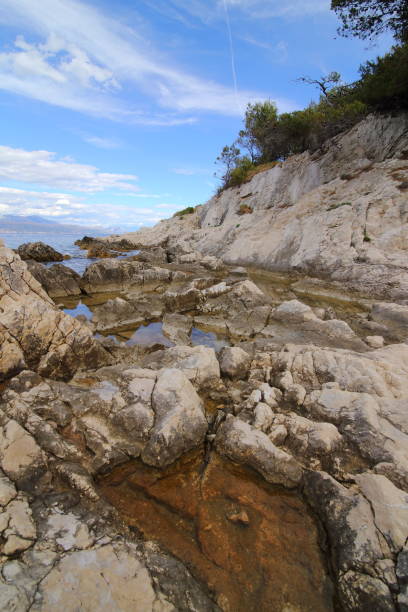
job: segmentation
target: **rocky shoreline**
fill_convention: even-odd
[[[292,612],[341,611],[400,612],[408,609],[408,312],[405,208],[407,201],[401,174],[406,171],[407,131],[402,119],[372,119],[382,136],[382,150],[360,124],[315,159],[305,154],[237,189],[225,193],[190,215],[173,219],[136,234],[102,240],[86,238],[81,246],[99,258],[80,275],[61,263],[49,267],[31,259],[23,261],[18,254],[0,245],[0,609],[20,611],[82,610],[244,612],[250,610]],[[235,208],[253,187],[253,211],[236,228]],[[317,218],[305,213],[326,194],[325,211]],[[354,190],[354,202],[326,210],[330,203],[351,196],[344,189]],[[121,258],[107,255],[136,248],[140,252]],[[269,218],[268,240],[264,242],[259,229]],[[350,231],[361,238],[350,247]],[[26,244],[23,252],[39,253]]]
[[[335,287],[303,277],[277,278],[261,272],[230,267],[214,257],[187,262],[184,252],[160,253],[156,247],[125,259],[100,259],[75,278],[59,264],[59,272],[20,258],[4,246],[0,251],[1,289],[1,489],[1,561],[0,600],[4,609],[27,610],[77,609],[168,610],[246,610],[256,605],[261,610],[404,610],[407,605],[408,469],[408,427],[406,421],[408,358],[408,306],[366,299],[354,294],[340,299]],[[125,332],[158,320],[165,343],[132,344],[125,341]],[[88,302],[92,319],[70,317],[50,298]],[[221,350],[192,343],[192,329],[206,329],[227,338]]]

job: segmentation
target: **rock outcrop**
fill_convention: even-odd
[[[27,266],[29,271],[51,298],[81,295],[81,290],[80,283],[81,279],[80,275],[70,268],[61,264],[57,264],[47,267],[33,260],[27,260]]]
[[[29,368],[49,377],[67,380],[71,378],[78,368],[91,368],[109,362],[109,356],[93,337],[89,329],[78,321],[58,310],[52,301],[28,270],[27,265],[10,249],[0,247],[0,380],[4,380],[24,369]]]
[[[130,237],[108,239],[108,248],[144,246],[139,254],[126,259],[105,259],[89,266],[81,280],[59,265],[46,268],[35,262],[24,263],[16,253],[0,246],[0,609],[42,612],[55,609],[229,612],[264,610],[315,612],[400,612],[408,608],[408,282],[404,240],[406,204],[399,186],[408,163],[407,118],[399,116],[369,118],[316,153],[299,155],[253,178],[248,184],[225,192],[186,218],[175,218]],[[82,297],[94,312],[89,326],[59,311],[49,296],[80,290],[99,295]],[[334,282],[240,268],[228,270],[219,260],[247,263],[331,277]],[[135,328],[152,321],[163,343],[137,344]],[[347,286],[380,296],[381,302],[344,291]],[[254,212],[236,217],[242,199]],[[97,341],[91,331],[120,334]],[[84,248],[101,243],[85,237],[81,244]]]
[[[64,256],[58,252],[50,246],[42,242],[36,242],[34,243],[26,243],[19,246],[17,250],[18,255],[20,256],[22,260],[33,260],[39,262],[60,262],[64,260]]]
[[[196,210],[194,214],[161,222],[155,227],[124,235],[125,239],[140,247],[165,245],[169,252],[174,245],[188,253],[200,253],[218,257],[228,264],[253,265],[271,270],[296,271],[337,281],[343,286],[376,296],[394,299],[408,299],[407,234],[407,198],[402,187],[408,172],[408,115],[401,114],[396,116],[370,116],[347,132],[329,140],[318,152],[296,155],[268,170],[257,174],[248,183],[224,191]],[[252,214],[238,215],[242,202],[251,206]],[[108,243],[118,238],[105,238]]]

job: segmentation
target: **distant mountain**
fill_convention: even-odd
[[[0,234],[31,233],[50,233],[51,231],[57,233],[81,233],[94,235],[98,232],[104,232],[107,230],[101,226],[97,227],[82,226],[73,224],[67,224],[55,222],[36,215],[23,216],[7,214],[0,217]]]

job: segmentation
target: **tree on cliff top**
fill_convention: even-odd
[[[342,25],[339,29],[339,33],[344,36],[356,36],[363,39],[370,39],[389,29],[397,39],[403,42],[408,42],[408,0],[332,0],[331,7],[338,15],[342,21]]]

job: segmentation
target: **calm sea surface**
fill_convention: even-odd
[[[86,258],[87,251],[82,250],[73,243],[77,240],[84,237],[83,231],[80,233],[71,233],[67,234],[59,233],[32,233],[0,234],[0,238],[4,241],[7,247],[14,249],[24,243],[41,241],[51,246],[62,254],[69,254],[72,258],[63,262],[63,264],[73,269],[78,273],[82,275],[88,265],[96,260]],[[107,234],[100,234],[98,231],[98,236],[109,235]],[[128,252],[124,256],[131,254],[133,252]]]

